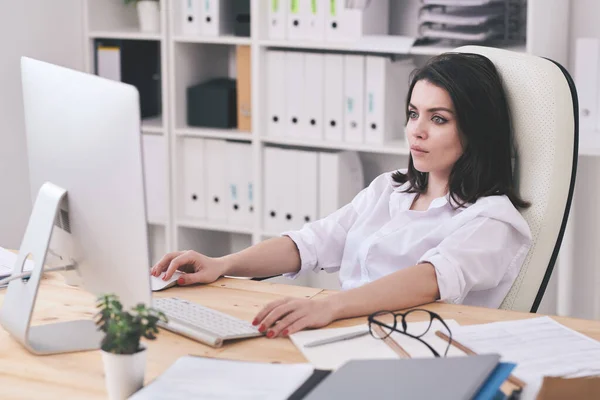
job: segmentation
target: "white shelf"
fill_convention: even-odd
[[[160,227],[164,227],[166,224],[167,223],[163,220],[152,220],[150,219],[146,222],[150,225],[158,226]]]
[[[291,41],[289,40],[262,40],[258,43],[264,47],[288,48],[295,49],[308,49],[355,52],[368,53],[407,54],[408,54],[412,45],[414,38],[403,36],[366,36],[356,41],[348,42]]]
[[[382,144],[350,143],[344,142],[330,142],[319,140],[310,140],[298,138],[280,137],[262,137],[261,140],[264,143],[297,146],[310,147],[312,148],[348,150],[372,153],[407,155],[409,154],[409,150],[406,146],[405,141],[401,140]]]
[[[99,38],[113,39],[134,40],[154,40],[159,41],[163,38],[161,33],[154,33],[142,32],[138,29],[132,28],[133,29],[114,31],[94,31],[88,32],[88,37],[92,39]]]
[[[162,116],[156,116],[158,117],[149,118],[142,120],[141,127],[143,134],[164,134],[164,127],[163,123]]]
[[[247,234],[252,234],[253,232],[252,227],[245,227],[233,226],[226,222],[221,223],[197,219],[182,218],[177,221],[177,225],[180,227],[193,228],[198,229],[215,231],[232,233]]]
[[[214,37],[206,36],[180,36],[182,35],[173,37],[174,42],[185,43],[200,43],[215,44],[238,45],[250,45],[252,42],[249,37],[227,36],[218,36]]]
[[[223,129],[203,128],[199,128],[188,127],[184,128],[174,129],[177,136],[193,137],[212,138],[222,139],[239,140],[250,142],[252,141],[252,134],[249,132],[240,131],[235,129]]]

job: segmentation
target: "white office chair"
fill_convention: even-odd
[[[517,154],[515,171],[518,190],[522,198],[530,202],[532,206],[521,213],[530,226],[533,239],[532,247],[516,280],[499,308],[530,312],[536,312],[543,296],[557,258],[565,229],[574,190],[578,153],[578,104],[575,86],[568,72],[557,63],[540,57],[506,50],[477,46],[465,46],[456,48],[456,52],[482,54],[494,63],[501,77],[508,99]]]

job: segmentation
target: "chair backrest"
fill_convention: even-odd
[[[485,56],[494,63],[501,77],[508,100],[516,150],[515,171],[518,193],[533,205],[521,212],[530,226],[533,242],[519,274],[500,307],[504,309],[536,312],[550,278],[559,250],[566,225],[574,189],[578,152],[578,106],[575,86],[568,72],[559,64],[547,59],[527,54],[507,50],[477,46],[462,46],[454,51],[464,53],[475,53]]]

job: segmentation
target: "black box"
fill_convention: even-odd
[[[232,128],[237,127],[237,106],[236,83],[235,79],[225,78],[217,78],[187,88],[187,122],[189,126],[200,127],[223,128]]]
[[[234,31],[234,36],[250,37],[250,0],[234,0],[232,4],[233,19]]]

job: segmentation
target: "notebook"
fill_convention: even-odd
[[[161,375],[129,398],[134,400],[165,399],[181,399],[188,398],[230,400],[247,399],[276,400],[288,399],[299,399],[323,378],[329,372],[316,370],[309,364],[280,364],[227,360],[193,356],[185,356],[180,358]]]
[[[498,365],[500,356],[496,354],[474,356],[426,359],[366,360],[356,360],[350,361],[328,376],[313,390],[304,398],[308,400],[344,399],[348,400],[359,399],[375,399],[380,400],[405,398],[410,399],[432,399],[461,400],[474,398]]]

